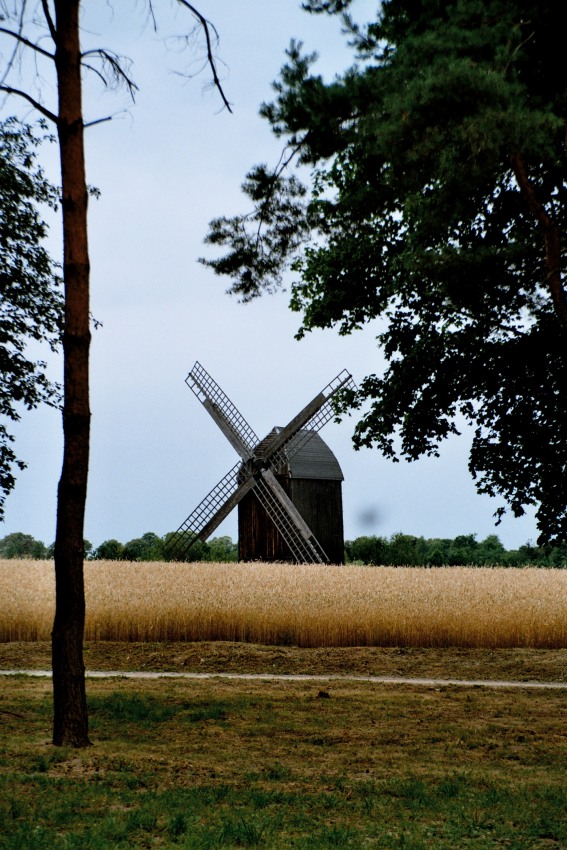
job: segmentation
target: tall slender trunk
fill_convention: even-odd
[[[57,519],[55,550],[56,606],[52,638],[54,709],[53,744],[80,747],[89,745],[83,654],[85,607],[83,563],[84,516],[88,474],[90,419],[89,400],[89,263],[87,233],[87,192],[84,157],[79,20],[80,0],[55,0],[56,64],[59,98],[58,133],[61,158],[65,304],[63,342],[64,364],[64,396],[63,419],[64,444],[63,465],[58,490]]]

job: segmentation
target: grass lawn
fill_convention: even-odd
[[[159,681],[91,680],[87,683],[93,747],[78,751],[51,747],[51,681],[20,676],[0,678],[0,850],[101,850],[105,848],[302,848],[312,850],[335,848],[510,848],[514,850],[567,849],[567,690],[549,691],[387,686],[333,682],[320,691],[318,683],[163,680]]]

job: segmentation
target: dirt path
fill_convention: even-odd
[[[451,686],[497,688],[550,689],[567,689],[567,682],[548,682],[526,681],[442,679],[423,678],[347,675],[330,674],[326,675],[258,673],[254,674],[236,673],[198,673],[162,671],[86,671],[86,678],[160,679],[221,679],[251,681],[272,681],[315,682],[327,683],[331,682],[403,685],[411,685],[421,687],[447,687]],[[0,676],[24,675],[36,677],[51,677],[51,670],[0,670]]]
[[[557,686],[567,685],[567,649],[554,650],[523,648],[508,649],[385,647],[324,647],[264,646],[237,642],[155,643],[105,642],[86,642],[83,650],[86,669],[104,674],[122,675],[126,673],[202,675],[234,674],[243,676],[274,677],[309,676],[322,677],[321,682],[335,676],[370,681],[396,682],[400,680],[437,683],[442,682],[477,682],[551,683]],[[51,666],[51,648],[49,642],[0,642],[0,670],[19,672],[48,671]]]

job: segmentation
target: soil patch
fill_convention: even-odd
[[[162,643],[86,642],[84,650],[86,670],[160,671],[214,673],[267,673],[324,675],[328,674],[471,679],[498,679],[524,681],[567,682],[567,650],[527,649],[395,648],[389,647],[305,648],[226,642]],[[51,650],[49,642],[0,642],[0,669],[48,669],[51,664]]]

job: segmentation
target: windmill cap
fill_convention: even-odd
[[[329,447],[317,432],[311,432],[307,429],[302,429],[294,436],[283,450],[286,460],[286,469],[277,470],[279,474],[295,479],[330,480],[344,481],[344,476],[337,459]],[[262,443],[270,440],[283,430],[281,426],[275,426]],[[294,453],[294,443],[302,441],[306,433],[311,433],[309,440]]]

